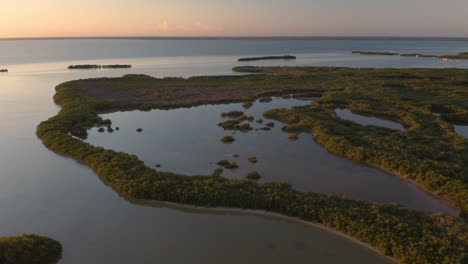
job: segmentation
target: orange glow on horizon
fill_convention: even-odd
[[[5,0],[0,9],[0,38],[45,37],[120,36],[449,36],[468,37],[468,16],[464,13],[468,8],[468,1],[460,0],[447,0],[450,4],[436,0],[424,0],[424,6],[416,0],[403,4],[370,0],[337,0],[333,1],[323,0],[310,1],[306,0],[293,0],[293,4],[280,0],[241,0],[235,1],[213,0],[98,0]],[[349,3],[353,1],[360,2],[355,4]]]

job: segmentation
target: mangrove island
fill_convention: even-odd
[[[431,55],[415,53],[408,54],[404,54],[387,52],[379,52],[359,51],[355,51],[351,52],[354,53],[364,55],[386,55],[393,56],[414,57],[418,57],[433,58],[437,58],[445,60],[452,59],[468,59],[468,52],[462,52],[455,55]]]
[[[86,64],[82,65],[71,65],[67,68],[70,69],[92,69],[109,68],[113,69],[124,68],[130,68],[133,66],[129,65],[118,65],[120,64],[112,65],[103,65],[89,64]]]
[[[62,245],[57,241],[50,238],[31,234],[14,237],[0,237],[0,264],[54,264],[58,262],[62,255]]]
[[[122,196],[131,199],[154,200],[209,207],[226,207],[268,211],[298,218],[332,228],[371,245],[384,254],[406,264],[462,264],[466,259],[468,241],[466,224],[461,218],[440,213],[431,213],[416,211],[394,203],[383,204],[351,199],[344,196],[301,192],[293,189],[289,184],[277,181],[261,183],[254,180],[221,177],[219,169],[211,175],[191,176],[156,170],[147,166],[137,156],[92,145],[84,141],[90,128],[110,123],[98,114],[128,110],[173,109],[208,104],[219,104],[231,102],[251,102],[259,98],[290,95],[309,94],[320,97],[310,105],[289,109],[274,109],[264,113],[264,118],[273,119],[286,124],[283,130],[291,134],[310,133],[318,143],[334,154],[385,169],[448,201],[461,210],[461,216],[466,217],[468,210],[468,140],[454,132],[453,124],[468,123],[468,69],[359,69],[335,67],[237,67],[234,71],[259,74],[235,76],[209,76],[185,78],[155,78],[143,75],[127,75],[120,78],[104,78],[70,81],[57,86],[54,101],[62,107],[58,114],[39,124],[36,133],[45,146],[55,152],[74,159],[91,168],[105,182]],[[335,108],[347,108],[354,112],[398,122],[406,128],[400,131],[376,126],[365,126],[337,117]],[[218,165],[229,169],[238,167],[235,162],[221,160]],[[259,175],[251,173],[250,178],[255,180]],[[244,114],[236,113],[237,119]]]
[[[250,61],[267,60],[289,60],[296,59],[296,56],[286,55],[282,55],[284,56],[273,56],[255,57],[246,57],[238,59],[238,61]]]

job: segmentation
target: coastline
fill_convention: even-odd
[[[456,216],[460,213],[461,209],[457,207],[451,202],[443,197],[438,195],[433,191],[426,189],[414,180],[406,178],[405,176],[395,171],[386,168],[376,164],[367,164],[375,168],[393,176],[401,178],[402,180],[410,183],[415,186],[422,191],[431,196],[435,198],[448,206],[452,209],[456,211],[457,214],[454,216]]]
[[[346,239],[371,251],[387,259],[396,264],[401,264],[393,257],[387,256],[369,244],[338,230],[318,223],[311,222],[295,217],[291,217],[278,213],[261,210],[243,209],[239,208],[221,207],[207,207],[190,205],[172,202],[151,200],[131,199],[126,199],[131,202],[148,206],[157,206],[178,209],[185,209],[215,213],[230,213],[254,216],[263,216],[286,221],[305,225],[321,229]]]
[[[157,36],[84,36],[80,37],[72,36],[51,36],[49,37],[22,37],[0,38],[0,41],[23,40],[64,40],[71,39],[69,40],[78,39],[126,39],[149,40],[421,40],[444,41],[468,41],[468,37],[446,36],[423,36],[419,37],[385,36],[163,36],[165,37]]]

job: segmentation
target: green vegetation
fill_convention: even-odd
[[[101,133],[105,132],[105,129],[102,127],[101,126],[98,130],[99,133]]]
[[[223,136],[225,137],[221,138],[221,142],[223,142],[225,144],[230,144],[234,142],[235,142],[235,138],[231,136]]]
[[[103,65],[100,67],[105,68],[130,68],[133,66],[129,65],[123,65],[116,64],[112,65]]]
[[[258,161],[256,157],[254,156],[250,156],[252,157],[248,157],[248,161],[251,163],[257,163]]]
[[[227,117],[230,118],[237,118],[235,117],[245,116],[243,112],[241,111],[232,111],[228,112],[224,112],[220,115],[225,118]]]
[[[261,124],[263,123],[263,120],[262,119],[258,119],[257,121],[256,119],[256,123]]]
[[[234,153],[233,157],[237,158],[241,156],[239,154],[235,154]]]
[[[257,171],[252,171],[248,173],[247,178],[247,179],[252,180],[258,180],[262,177],[261,176]]]
[[[30,234],[17,237],[0,237],[0,264],[52,264],[58,262],[62,254],[62,247],[59,242],[49,238]]]
[[[250,101],[249,101],[247,102],[246,102],[242,104],[243,108],[248,109],[250,109],[253,105],[254,103]]]
[[[238,115],[238,117],[233,119],[229,119],[223,122],[218,123],[218,126],[222,127],[225,130],[230,130],[234,131],[247,132],[252,130],[253,128],[249,125],[251,124],[247,123],[240,124],[245,121],[249,121],[250,122],[254,120],[255,119],[251,116],[247,116],[243,114],[242,115]]]
[[[275,125],[273,122],[269,122],[265,124],[267,127],[273,128]]]
[[[96,65],[87,64],[83,65],[72,65],[68,66],[68,69],[96,69],[101,68],[100,65]]]
[[[468,123],[468,70],[456,69],[360,69],[320,67],[300,68],[263,68],[245,67],[234,69],[241,72],[269,73],[246,76],[224,76],[159,79],[141,75],[73,81],[58,85],[54,101],[63,107],[58,114],[38,126],[37,134],[46,147],[58,153],[75,159],[90,167],[108,184],[121,195],[128,198],[165,201],[202,206],[216,206],[264,210],[299,218],[336,229],[371,245],[385,254],[397,258],[401,263],[422,264],[460,264],[465,262],[468,241],[466,224],[452,216],[413,211],[396,204],[381,204],[349,199],[339,195],[328,196],[316,193],[304,193],[293,190],[290,185],[280,182],[259,183],[245,179],[228,179],[218,176],[190,176],[158,171],[148,167],[134,155],[94,146],[77,138],[86,138],[88,128],[109,124],[97,114],[125,110],[167,109],[205,104],[252,101],[260,97],[315,92],[323,96],[312,105],[289,110],[283,109],[269,111],[264,115],[288,123],[286,131],[307,131],[313,134],[315,139],[329,150],[352,159],[368,162],[397,172],[421,186],[452,202],[465,211],[467,204],[467,178],[468,140],[453,132],[453,123]],[[337,118],[333,111],[338,105],[360,113],[401,122],[407,129],[402,132],[371,126],[364,127],[355,123]],[[435,110],[441,113],[440,117],[433,114]]]
[[[70,69],[92,69],[109,68],[131,68],[131,65],[118,65],[120,64],[112,65],[102,65],[90,64],[86,64],[84,65],[71,65],[67,68]]]
[[[288,139],[292,141],[294,141],[298,140],[298,134],[292,133],[288,135]]]
[[[227,160],[222,160],[217,163],[217,165],[218,165],[227,169],[234,169],[238,168],[238,166],[236,162],[230,162]]]
[[[213,176],[217,177],[221,176],[221,174],[225,171],[221,168],[216,168],[218,169],[215,169],[212,175]]]
[[[427,57],[431,58],[450,59],[468,59],[468,52],[465,52],[459,53],[455,55],[435,55],[415,54],[405,54],[386,52],[374,52],[358,51],[354,51],[351,53],[356,53],[364,55],[388,55],[410,57]]]
[[[264,98],[260,98],[259,101],[259,102],[264,103],[268,103],[272,101],[272,98],[270,97],[262,97]]]
[[[238,61],[250,61],[267,60],[274,60],[278,59],[287,60],[296,59],[296,57],[294,56],[289,55],[285,55],[283,56],[274,56],[256,57],[247,57],[238,59]]]
[[[239,127],[239,130],[242,132],[247,132],[252,130],[253,129],[249,123],[243,123],[245,124],[241,124]]]

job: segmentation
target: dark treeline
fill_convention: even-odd
[[[383,55],[390,56],[399,55],[399,53],[385,52],[379,52],[363,51],[353,51],[352,53],[356,54],[369,55]]]
[[[374,87],[374,76],[384,84],[396,78],[425,75],[430,76],[435,72],[428,70],[361,70],[341,68],[265,68],[255,70],[280,74],[275,75],[196,77],[187,79],[173,78],[159,79],[141,76],[129,76],[121,78],[107,78],[69,82],[59,85],[54,100],[63,107],[58,114],[38,126],[37,134],[48,148],[63,155],[71,157],[89,166],[107,183],[120,194],[129,198],[165,201],[209,207],[216,206],[267,210],[321,224],[339,230],[373,246],[385,254],[394,257],[403,263],[420,264],[437,263],[460,264],[465,261],[467,244],[466,225],[458,219],[448,215],[417,212],[396,204],[381,204],[349,199],[339,195],[330,196],[314,193],[304,193],[293,190],[290,185],[280,182],[259,183],[246,179],[226,179],[215,173],[210,176],[190,176],[158,171],[146,166],[137,156],[93,146],[77,138],[85,138],[89,127],[109,125],[109,121],[103,120],[97,114],[119,110],[188,107],[201,104],[237,101],[251,101],[262,96],[288,94],[299,92],[323,92],[321,105],[344,104],[349,89]],[[467,141],[450,130],[451,126],[440,118],[434,117],[435,127],[423,122],[428,110],[415,117],[405,116],[404,123],[412,133],[410,139],[418,142],[422,129],[440,131],[432,136],[444,135],[445,141],[455,145],[458,151],[464,151]],[[456,166],[446,178],[445,183],[457,188],[451,189],[441,185],[453,198],[459,197],[453,191],[466,193],[465,182],[457,178],[465,168]],[[293,112],[270,114],[291,124],[289,130],[298,131],[310,126],[309,119],[304,121],[301,114]],[[356,152],[356,157],[373,154],[363,147],[355,147],[345,140],[333,135],[333,131],[324,130],[323,136],[331,135],[338,149],[341,144],[350,152]],[[189,99],[181,98],[179,93],[184,93],[183,87],[199,87],[203,92]],[[378,132],[386,140],[393,131],[371,128],[377,132],[373,133],[358,127],[364,132],[354,131],[365,137],[367,132],[372,138]],[[466,117],[461,111],[467,105],[459,104],[450,115],[457,120]],[[466,70],[439,70],[450,76],[468,75]],[[90,89],[96,89],[108,93],[104,99],[92,98]],[[456,158],[446,158],[453,166],[453,160],[462,162],[464,157],[455,152],[449,152]],[[320,106],[302,111],[328,113],[328,108]],[[450,89],[445,89],[444,96],[448,97],[447,104],[461,95],[450,95]],[[120,93],[125,92],[131,93],[132,97],[122,98],[113,97],[112,92]],[[430,171],[424,177],[434,179],[439,186],[439,176]],[[328,126],[323,122],[312,128],[322,131]],[[353,122],[343,121],[340,128],[353,127]],[[353,108],[365,112],[364,104],[356,104]],[[411,156],[418,152],[409,152],[406,157],[410,161],[416,159]],[[380,108],[379,115],[393,116]],[[222,89],[224,97],[217,95],[218,89]],[[145,102],[137,100],[138,96],[145,96]],[[391,87],[390,94],[399,92]],[[415,94],[425,94],[425,88]],[[383,105],[392,105],[390,100]],[[161,96],[166,99],[159,102]]]
[[[238,61],[250,61],[267,60],[280,60],[278,59],[287,60],[296,59],[296,56],[286,55],[282,56],[273,56],[255,57],[247,57],[238,59]]]
[[[129,65],[121,65],[117,64],[113,65],[100,65],[90,64],[87,64],[83,65],[72,65],[68,66],[68,69],[92,69],[109,68],[130,68],[133,66]]]
[[[455,55],[431,55],[415,53],[411,54],[406,54],[402,53],[402,54],[398,53],[386,52],[380,52],[360,51],[355,51],[351,52],[354,53],[364,55],[384,55],[395,56],[414,57],[438,58],[443,59],[468,59],[468,52],[462,52]]]
[[[24,235],[17,237],[0,237],[0,264],[52,264],[58,262],[62,254],[62,247],[59,242],[49,238],[35,235]]]
[[[8,69],[0,69],[0,72],[8,72]]]

